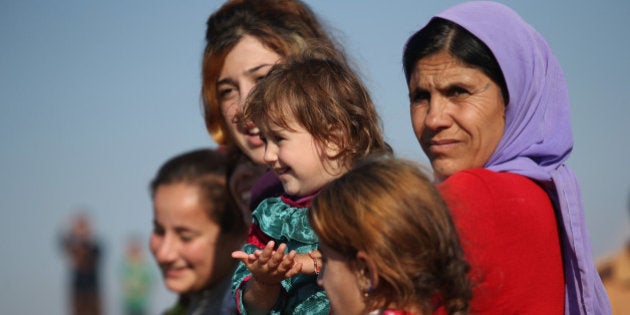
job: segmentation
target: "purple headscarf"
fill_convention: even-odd
[[[610,303],[594,266],[588,233],[586,228],[580,190],[575,175],[564,163],[572,150],[573,144],[566,82],[561,68],[544,38],[515,12],[507,6],[492,2],[480,1],[460,4],[448,9],[437,16],[462,26],[481,40],[490,48],[502,69],[509,93],[509,102],[506,108],[506,124],[503,137],[484,168],[495,171],[515,173],[537,180],[545,185],[556,210],[560,228],[565,280],[565,314],[610,314]]]

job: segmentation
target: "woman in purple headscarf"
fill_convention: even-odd
[[[468,259],[473,267],[470,276],[476,284],[471,309],[471,313],[551,314],[610,314],[609,302],[594,267],[579,188],[574,173],[564,164],[573,147],[570,124],[568,94],[563,73],[544,38],[515,12],[506,6],[491,2],[468,2],[453,7],[434,17],[429,23],[410,38],[405,48],[403,62],[409,89],[411,118],[415,134],[431,162],[439,189],[450,207]]]

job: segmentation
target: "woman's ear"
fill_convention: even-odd
[[[355,264],[357,275],[361,288],[365,292],[371,292],[371,290],[377,287],[378,283],[378,272],[375,265],[373,260],[368,254],[363,251],[358,251],[356,255],[356,266]]]

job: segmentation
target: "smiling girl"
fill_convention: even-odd
[[[360,80],[348,67],[326,49],[320,48],[303,55],[299,55],[273,67],[267,77],[261,80],[251,93],[245,105],[242,121],[252,121],[259,127],[265,146],[263,160],[278,177],[282,184],[285,192],[282,196],[265,199],[253,213],[254,221],[248,237],[248,242],[241,251],[234,252],[232,256],[241,261],[233,278],[233,288],[240,313],[303,314],[328,314],[331,309],[324,290],[315,283],[319,266],[318,239],[308,223],[307,215],[312,200],[321,188],[346,172],[358,159],[372,154],[389,152],[383,139],[378,115],[369,95]]]
[[[180,295],[180,301],[190,301],[190,305],[176,305],[184,314],[232,314],[234,310],[234,303],[229,297],[229,285],[232,273],[236,265],[230,256],[231,251],[238,249],[245,240],[246,226],[242,213],[230,198],[227,188],[225,171],[226,163],[224,154],[212,149],[201,149],[181,154],[167,161],[159,170],[150,187],[154,209],[153,214],[153,231],[150,238],[151,251],[161,270],[165,286],[170,290]]]

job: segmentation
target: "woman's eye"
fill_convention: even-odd
[[[154,223],[152,233],[159,236],[163,236],[165,232],[163,228],[160,226]]]
[[[456,97],[468,94],[470,93],[465,89],[460,87],[453,87],[449,89],[447,93],[449,97]]]
[[[226,88],[228,89],[223,89],[219,90],[218,95],[221,100],[228,98],[232,92],[235,90],[232,88]]]
[[[264,66],[260,68],[254,73],[253,74],[253,79],[255,83],[257,83],[261,80],[268,76],[269,72],[271,71],[271,67],[269,66]]]
[[[410,97],[411,104],[417,105],[427,101],[430,100],[430,95],[428,92],[424,91],[415,91]]]
[[[192,241],[194,239],[194,235],[190,233],[181,233],[179,236],[182,241],[186,243]]]

